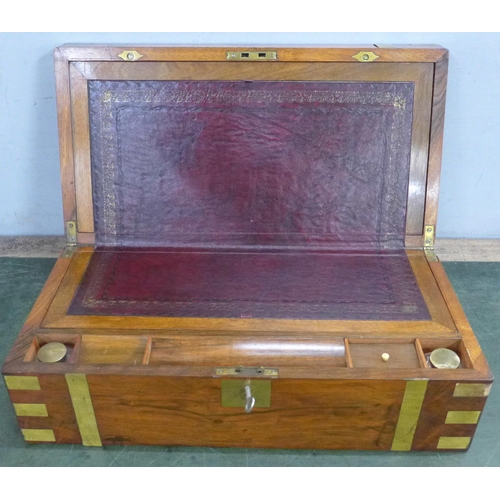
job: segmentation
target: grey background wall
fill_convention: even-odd
[[[437,237],[500,238],[500,175],[498,147],[500,140],[500,33],[4,33],[0,33],[0,84],[0,235],[61,235],[63,231],[52,49],[64,43],[155,43],[201,45],[262,45],[295,44],[430,43],[441,44],[450,50],[450,60],[447,108]]]

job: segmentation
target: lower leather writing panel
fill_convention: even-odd
[[[123,315],[246,318],[341,319],[393,320],[430,320],[430,316],[404,252],[352,253],[205,251],[142,251],[122,249],[95,252],[69,311],[72,315]]]

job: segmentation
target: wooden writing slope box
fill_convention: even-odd
[[[64,212],[69,245],[57,262],[2,369],[26,441],[91,445],[130,444],[388,450],[467,450],[492,384],[492,374],[441,265],[433,252],[446,90],[447,51],[439,47],[270,48],[256,49],[84,46],[63,46],[55,50]],[[438,348],[447,348],[459,356],[459,368],[432,368],[428,356]],[[60,362],[40,361],[41,349],[63,343],[68,353]]]

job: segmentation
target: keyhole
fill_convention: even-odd
[[[250,385],[246,384],[248,385],[245,385],[245,395],[246,399],[245,410],[246,413],[250,413],[252,410],[255,404],[255,398],[252,396],[251,391]]]

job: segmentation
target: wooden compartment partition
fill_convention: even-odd
[[[440,46],[363,47],[197,48],[134,46],[69,45],[55,49],[57,96],[64,219],[68,242],[1,369],[25,441],[95,445],[118,444],[384,450],[468,450],[493,381],[489,366],[432,246],[436,229],[448,53]],[[427,357],[436,348],[451,349],[461,358],[458,369],[431,369]],[[43,363],[36,358],[40,347],[51,342],[62,342],[69,352],[61,363]]]
[[[472,369],[473,365],[462,340],[408,339],[364,339],[360,338],[302,339],[284,339],[278,336],[261,338],[238,336],[235,340],[234,336],[172,337],[149,335],[74,335],[44,334],[36,337],[26,352],[24,362],[40,363],[36,356],[38,349],[49,342],[61,342],[67,346],[68,352],[64,362],[80,365],[141,365],[198,366],[212,367],[219,366],[261,366],[322,368],[326,370],[334,368],[374,368],[387,370],[396,369],[432,368],[424,357],[435,349],[444,347],[458,354],[462,362],[460,369]],[[388,354],[388,360],[383,359],[382,354]]]

